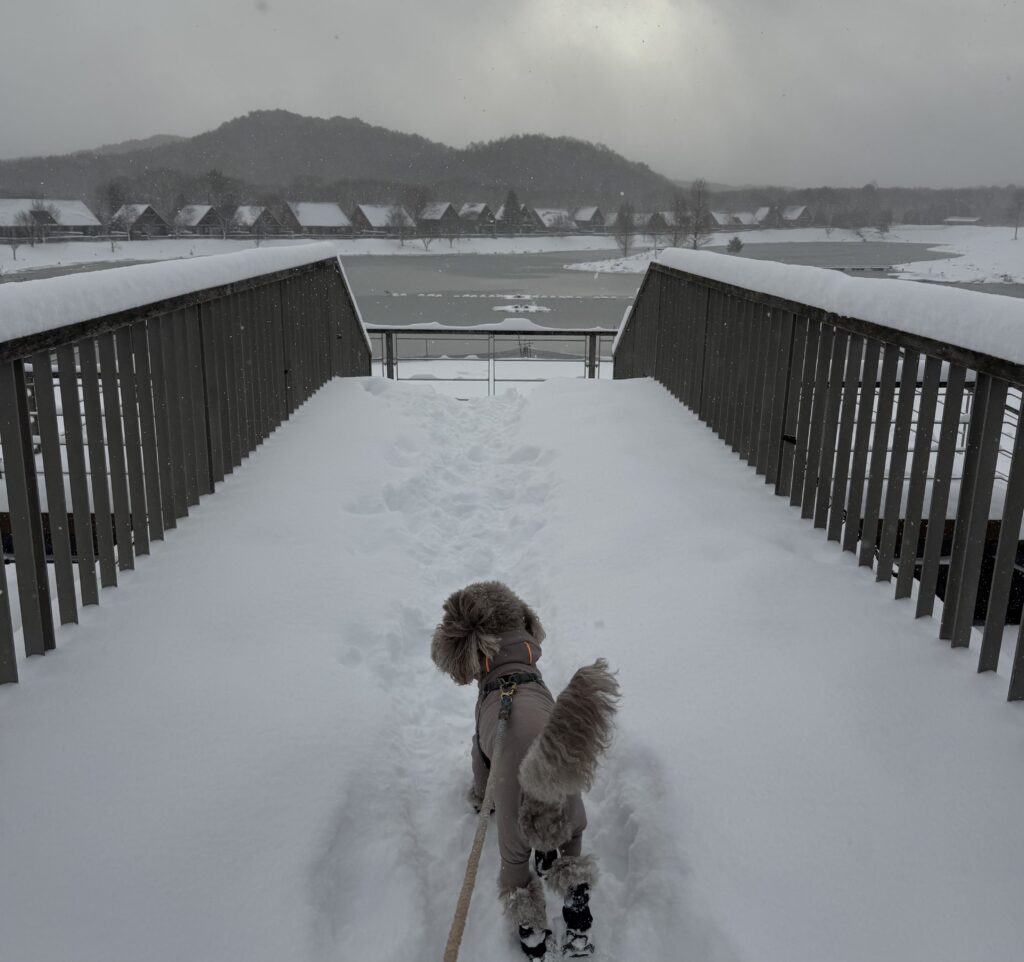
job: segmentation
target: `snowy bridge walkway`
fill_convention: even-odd
[[[590,798],[586,845],[599,853],[605,875],[594,900],[598,940],[615,960],[1010,959],[1020,951],[1021,708],[1005,704],[1005,678],[976,677],[970,653],[950,650],[847,555],[830,546],[665,390],[650,380],[548,383],[529,395],[465,402],[377,379],[333,380],[305,404],[135,569],[74,627],[58,630],[56,654],[21,663],[22,684],[0,688],[0,958],[15,960],[416,960],[439,959],[474,825],[465,803],[474,692],[453,687],[428,661],[429,637],[447,592],[473,579],[503,578],[535,606],[547,627],[544,672],[556,690],[578,665],[604,654],[619,671],[624,694],[618,735]],[[493,886],[497,854],[491,837],[462,953],[467,962],[516,958],[502,931]]]

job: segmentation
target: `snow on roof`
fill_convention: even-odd
[[[488,208],[487,203],[464,203],[459,210],[458,214],[461,219],[474,220],[479,219]]]
[[[213,209],[211,205],[186,205],[180,209],[174,217],[174,224],[180,227],[196,227],[208,213]]]
[[[944,224],[978,224],[982,218],[978,217],[972,217],[952,216],[944,219]]]
[[[599,208],[596,206],[589,206],[577,209],[574,214],[574,219],[579,222],[588,222],[594,218],[598,212]]]
[[[798,206],[790,206],[784,207],[781,213],[783,220],[794,220],[799,218],[807,209],[805,205],[800,205]]]
[[[337,259],[335,245],[325,242],[264,248],[219,255],[189,258],[0,285],[0,329],[5,341],[108,315],[143,307],[174,297],[320,261]]]
[[[288,205],[299,224],[304,227],[351,227],[351,222],[337,203],[329,202],[294,202],[289,201]]]
[[[711,210],[710,213],[711,218],[717,226],[729,226],[731,216],[728,212]]]
[[[754,213],[747,211],[740,211],[733,214],[734,223],[744,226],[755,226],[758,222]]]
[[[441,220],[450,208],[454,212],[453,206],[448,202],[433,202],[425,205],[419,216],[419,220]]]
[[[146,211],[154,209],[148,204],[126,204],[121,206],[115,214],[113,219],[125,227],[129,227],[135,223]],[[159,216],[158,212],[154,211]]]
[[[0,199],[0,226],[15,226],[17,215],[22,211],[30,211],[33,205],[40,202],[47,207],[54,207],[57,211],[57,223],[63,226],[81,226],[100,227],[100,222],[92,212],[82,201],[65,199],[42,199],[14,198],[12,199]]]
[[[243,205],[236,208],[232,219],[234,224],[240,227],[252,227],[267,208],[265,206],[253,205]]]
[[[371,226],[375,228],[389,228],[394,206],[358,204],[357,208],[363,215]],[[416,227],[414,222],[404,207],[399,207],[403,225],[407,227]]]
[[[755,221],[759,224],[763,222],[770,214],[771,210],[769,206],[758,207],[754,214]]]
[[[851,277],[837,271],[743,258],[732,258],[713,252],[671,248],[659,253],[658,263],[732,285],[791,300],[843,316],[860,319],[951,344],[1024,365],[1024,300],[1020,299],[929,284],[898,283]]]
[[[574,225],[575,222],[572,215],[568,209],[558,209],[534,208],[534,211],[545,227],[553,227]]]

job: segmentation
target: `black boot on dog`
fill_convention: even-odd
[[[568,958],[588,957],[594,953],[594,946],[590,939],[590,931],[593,920],[589,907],[589,886],[585,882],[575,887],[567,893],[562,913],[566,926],[566,931],[562,946],[562,956]]]

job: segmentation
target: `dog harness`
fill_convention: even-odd
[[[509,686],[517,686],[521,684],[534,683],[540,681],[540,676],[536,673],[519,672],[501,676],[497,679],[493,680],[482,686],[481,691],[482,696]]]

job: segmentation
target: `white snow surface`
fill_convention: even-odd
[[[537,609],[548,633],[540,668],[556,692],[581,664],[605,655],[617,670],[624,694],[616,737],[589,796],[585,849],[597,853],[603,873],[592,900],[602,958],[624,961],[1010,960],[1020,958],[1021,708],[1004,703],[1007,676],[976,676],[974,654],[937,641],[934,620],[921,620],[765,487],[711,432],[652,381],[550,382],[523,396],[459,402],[425,388],[366,378],[333,382],[310,400],[111,591],[59,635],[56,653],[22,662],[22,684],[0,689],[0,894],[3,958],[24,962],[366,960],[404,962],[441,957],[476,821],[465,803],[475,691],[455,686],[429,662],[429,639],[447,593],[473,580],[503,578]],[[519,959],[495,899],[496,842],[492,825],[460,957],[469,962]]]
[[[1019,363],[1024,363],[1024,299],[933,285],[881,283],[873,279],[851,277],[838,271],[721,255],[714,252],[671,248],[660,253],[657,263],[761,293],[777,296],[811,307],[913,333]]]
[[[0,285],[0,338],[8,340],[128,310],[178,296],[336,257],[336,251],[330,243],[307,243],[290,247],[253,249],[217,256],[163,263],[132,265],[116,271],[99,271]]]

